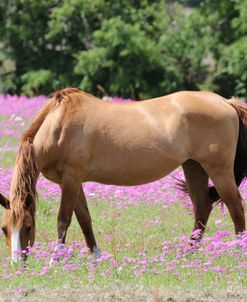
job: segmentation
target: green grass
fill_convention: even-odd
[[[148,256],[154,256],[160,254],[162,250],[162,242],[168,240],[174,242],[175,238],[184,235],[189,236],[193,222],[193,217],[189,216],[186,210],[179,205],[175,205],[165,209],[157,205],[151,209],[145,202],[137,208],[133,205],[126,209],[117,210],[113,208],[105,201],[92,201],[90,205],[96,237],[100,247],[103,251],[107,251],[115,256],[119,262],[124,256],[135,257],[141,252],[145,251]],[[181,271],[179,276],[174,275],[172,271],[161,274],[156,274],[148,272],[144,273],[137,277],[133,276],[133,272],[126,267],[123,269],[114,269],[111,275],[103,277],[99,274],[109,269],[109,263],[103,263],[98,273],[95,274],[94,284],[103,285],[108,285],[114,282],[120,282],[127,285],[133,283],[148,286],[155,286],[195,288],[209,288],[216,283],[218,287],[226,288],[229,282],[238,284],[247,285],[247,281],[239,278],[239,274],[235,273],[231,274],[230,278],[221,278],[213,272],[201,272],[198,270],[185,269]],[[88,277],[88,269],[83,259],[75,258],[75,262],[79,264],[81,270],[75,271],[66,271],[61,268],[59,263],[50,271],[49,275],[29,277],[30,271],[22,272],[21,276],[8,279],[0,279],[0,286],[13,288],[18,287],[56,287],[68,285],[74,287],[91,283]],[[38,201],[37,220],[37,233],[36,240],[43,242],[56,241],[56,214],[58,210],[59,202],[48,203],[42,200]],[[70,244],[74,241],[84,240],[82,234],[75,218],[74,218],[69,229],[67,243]],[[30,257],[27,262],[28,266],[31,271],[39,271],[43,266],[42,262]],[[233,266],[235,260],[228,257],[221,256],[217,261],[216,265]],[[215,224],[210,222],[205,236],[214,236],[216,229]],[[213,221],[222,218],[217,207],[209,220]],[[224,229],[232,230],[232,224],[228,216],[223,218],[225,223]],[[0,252],[2,257],[7,256],[6,249],[2,236]],[[157,218],[163,223],[156,225],[148,225],[147,219],[156,220]],[[108,241],[104,240],[106,235],[112,236],[113,240]],[[187,257],[197,257],[199,251]],[[173,255],[171,255],[169,260],[173,260]],[[1,274],[4,268],[0,268]],[[12,272],[17,268],[13,267]]]

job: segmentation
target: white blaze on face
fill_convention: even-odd
[[[11,251],[12,261],[15,262],[21,259],[21,254],[19,254],[16,252],[21,250],[20,237],[20,229],[14,228],[12,229],[11,242]]]

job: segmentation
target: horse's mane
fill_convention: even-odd
[[[18,224],[23,219],[26,207],[25,201],[29,200],[28,208],[33,218],[34,218],[35,214],[36,206],[35,207],[37,197],[36,184],[38,176],[38,172],[35,160],[34,153],[33,141],[35,136],[46,117],[49,112],[54,108],[55,104],[53,100],[49,100],[38,113],[33,121],[27,130],[23,134],[21,138],[21,142],[18,154],[16,159],[13,177],[11,184],[10,202],[11,200],[10,209],[10,218],[14,224]]]
[[[21,138],[21,143],[15,165],[11,186],[11,203],[10,207],[11,211],[10,217],[15,225],[24,218],[26,197],[31,202],[28,207],[34,219],[36,207],[35,206],[37,197],[36,184],[39,172],[38,172],[35,160],[33,141],[36,134],[50,111],[51,111],[64,100],[67,99],[71,101],[79,99],[74,96],[87,96],[87,98],[94,98],[94,97],[78,89],[71,87],[70,87],[56,91],[52,96],[52,97],[43,107],[38,113],[29,127],[23,134]]]
[[[68,101],[67,104],[70,103],[74,104],[78,102],[78,101],[82,101],[83,99],[92,100],[99,100],[99,99],[92,95],[73,87],[67,87],[67,88],[60,90],[57,91],[53,93],[52,97],[56,104],[60,104],[66,100]]]
[[[18,155],[16,161],[15,166],[14,173],[11,186],[11,203],[10,207],[11,211],[11,217],[14,223],[18,223],[18,221],[21,221],[24,216],[25,208],[25,202],[27,198],[31,201],[28,207],[32,216],[34,217],[36,207],[35,207],[37,195],[36,187],[36,183],[38,175],[35,161],[34,156],[33,144],[28,140],[26,140],[21,143]]]
[[[52,97],[57,103],[61,103],[61,101],[72,94],[78,93],[82,93],[83,92],[78,89],[73,87],[68,87],[66,88],[61,90],[57,90],[57,91],[53,93]]]
[[[34,219],[36,207],[37,192],[36,189],[36,184],[39,172],[38,172],[35,160],[34,153],[34,149],[33,142],[34,138],[40,127],[44,121],[49,112],[53,110],[63,99],[72,94],[81,93],[81,91],[75,88],[67,88],[55,92],[52,97],[43,107],[38,113],[28,129],[24,132],[22,136],[19,150],[15,164],[14,173],[11,184],[11,191],[10,218],[14,224],[18,224],[23,218],[25,213],[26,203],[27,197],[29,202],[28,208]]]

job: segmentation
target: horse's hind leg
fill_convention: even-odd
[[[82,187],[81,187],[78,201],[74,209],[75,214],[78,222],[85,237],[85,238],[87,245],[91,252],[95,252],[94,253],[97,257],[99,253],[99,249],[98,249],[93,231],[91,217],[88,208],[86,199]]]
[[[212,203],[209,197],[208,180],[208,175],[199,163],[193,160],[187,160],[182,166],[185,175],[187,186],[188,192],[192,201],[193,205],[195,218],[194,230],[200,229],[200,233],[195,236],[192,232],[191,239],[198,240],[202,238],[208,219],[212,209]]]
[[[243,232],[245,229],[245,220],[244,209],[242,203],[242,198],[235,181],[234,175],[232,170],[228,169],[222,170],[216,172],[214,167],[213,172],[209,174],[213,182],[220,197],[224,202],[227,206],[231,216],[233,222],[235,227],[235,231],[237,234]]]

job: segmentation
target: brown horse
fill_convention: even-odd
[[[34,242],[35,226],[35,218],[36,182],[40,172],[48,179],[60,185],[62,190],[61,202],[57,221],[58,241],[64,245],[73,212],[74,212],[86,239],[87,245],[92,252],[98,252],[86,200],[81,184],[88,181],[127,186],[147,183],[163,177],[181,165],[184,170],[187,188],[193,203],[195,215],[194,229],[200,229],[202,234],[212,209],[212,203],[220,198],[227,204],[237,234],[245,230],[245,219],[241,196],[237,187],[246,176],[247,166],[247,109],[237,99],[227,100],[217,94],[206,92],[180,92],[154,99],[140,102],[122,103],[108,103],[74,88],[68,88],[57,92],[53,96],[41,110],[22,138],[19,153],[16,161],[9,199],[0,195],[0,204],[6,208],[2,225],[13,261],[17,259],[16,250],[24,250]],[[216,187],[208,187],[209,176]]]

